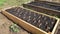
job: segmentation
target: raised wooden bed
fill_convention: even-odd
[[[48,8],[40,7],[42,6],[37,6],[29,4],[23,4],[23,7],[25,7],[36,11],[39,12],[43,13],[54,16],[58,16],[60,19],[60,11],[54,10]]]
[[[36,1],[32,2],[28,3],[28,4],[36,6],[39,6],[51,9],[55,10],[59,10],[60,12],[60,6],[56,5],[58,4],[55,5],[51,3],[45,2],[41,2]]]
[[[13,7],[11,8],[10,8],[2,10],[2,13],[10,19],[12,20],[24,28],[24,29],[28,30],[28,31],[33,33],[34,34],[54,34],[55,31],[59,22],[59,19],[55,17],[51,16],[38,12],[25,8],[21,7]]]

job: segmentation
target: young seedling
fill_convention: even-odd
[[[12,30],[14,32],[19,32],[19,26],[17,24],[13,24],[10,26],[10,30]]]

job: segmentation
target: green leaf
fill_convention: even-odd
[[[14,24],[10,26],[10,30],[12,30],[14,32],[19,32],[19,26],[16,24]]]

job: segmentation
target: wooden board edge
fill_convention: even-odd
[[[59,23],[60,23],[60,19],[59,18],[55,25],[51,34],[54,34]]]
[[[4,10],[9,9],[13,7],[18,7],[16,6],[12,6],[10,7],[1,9],[1,11],[3,10],[6,11]]]

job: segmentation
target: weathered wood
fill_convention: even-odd
[[[49,2],[60,3],[60,0],[34,0],[37,1],[45,1]]]

